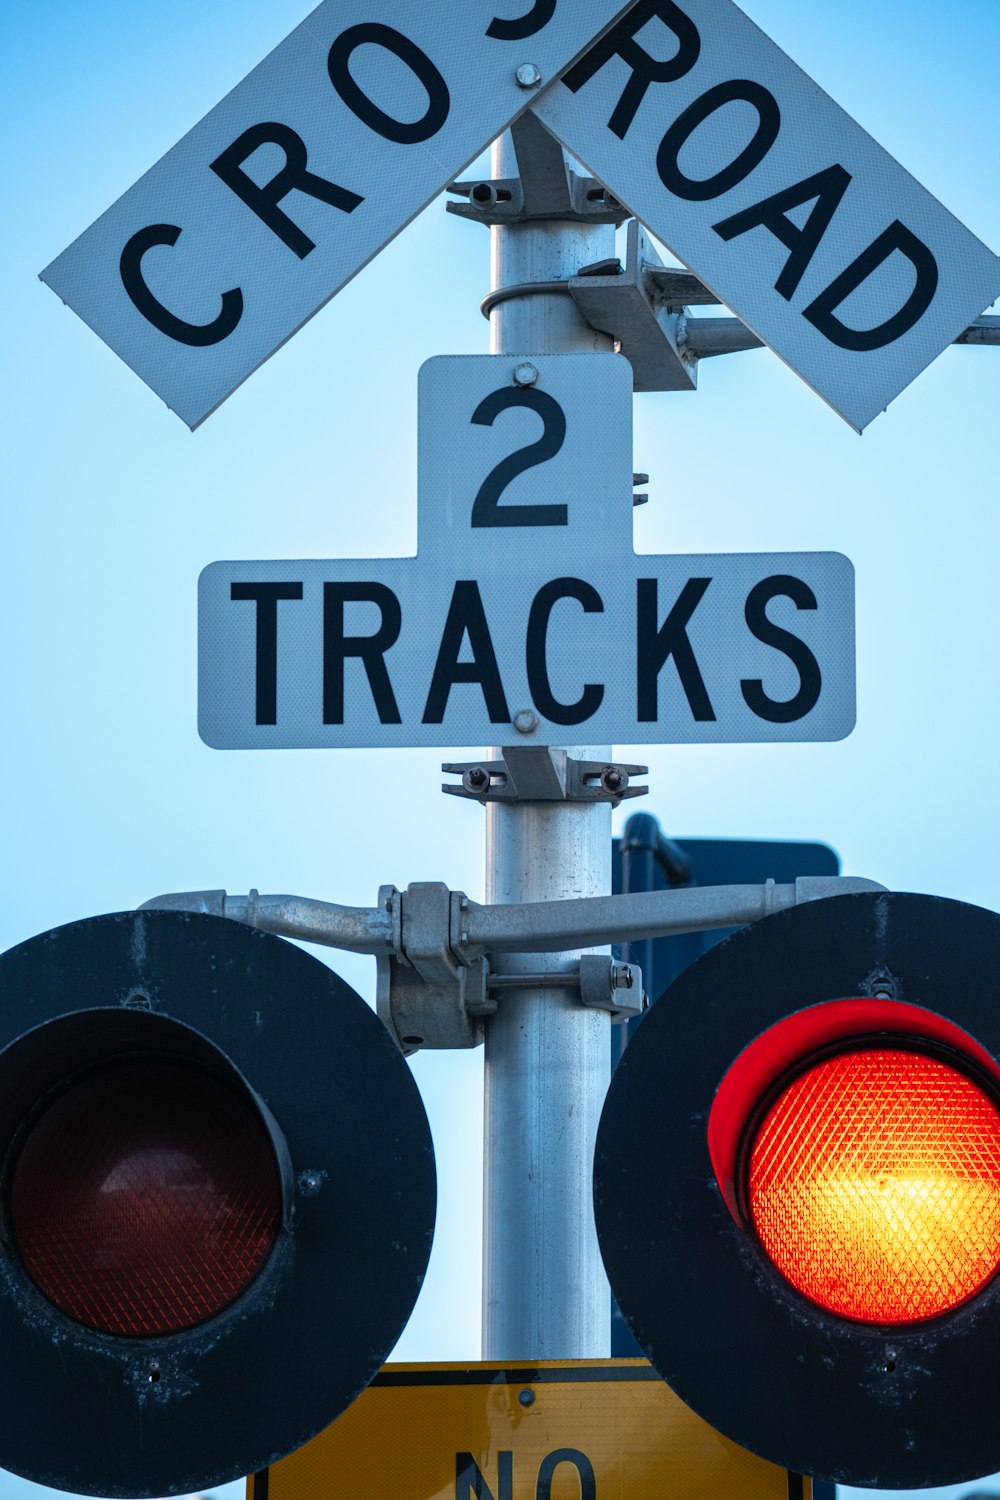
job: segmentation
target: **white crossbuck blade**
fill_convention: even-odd
[[[487,0],[325,0],[287,38],[45,271],[42,277],[192,428],[196,426],[345,284],[539,95],[517,81],[518,66],[530,61],[545,82],[556,77],[629,7],[620,0],[537,0],[529,7]]]
[[[494,15],[501,0],[437,0],[433,6],[395,0],[325,0],[287,39],[43,273],[43,278],[193,428],[379,251],[498,134],[529,106],[582,163],[859,432],[1000,293],[1000,261],[912,178],[728,0],[637,0],[537,0],[517,19]]]
[[[643,0],[538,102],[535,111],[552,132],[683,262],[859,432],[1000,294],[1000,260],[914,179],[729,0]]]

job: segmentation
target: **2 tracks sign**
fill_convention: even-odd
[[[854,728],[854,574],[849,559],[835,553],[676,555],[636,554],[632,541],[632,387],[628,364],[614,354],[441,357],[425,362],[419,380],[418,550],[417,557],[217,562],[202,572],[199,594],[199,728],[213,748],[399,747],[559,742],[570,729],[585,742],[664,743],[836,740]]]

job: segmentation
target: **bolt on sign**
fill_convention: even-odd
[[[760,1459],[722,1436],[677,1399],[645,1360],[545,1361],[521,1369],[500,1363],[387,1365],[347,1412],[304,1447],[248,1479],[247,1500],[350,1500],[360,1494],[371,1500],[649,1500],[649,1496],[669,1496],[671,1500],[703,1500],[706,1495],[739,1496],[741,1500],[812,1500],[812,1480]]]

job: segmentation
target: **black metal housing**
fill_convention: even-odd
[[[283,1223],[267,1262],[242,1296],[215,1317],[185,1332],[145,1339],[94,1332],[61,1313],[34,1286],[17,1258],[4,1207],[0,1220],[0,1465],[46,1486],[91,1495],[140,1497],[195,1492],[257,1470],[304,1443],[343,1411],[377,1373],[410,1315],[430,1254],[436,1194],[432,1143],[423,1107],[404,1059],[367,1004],[324,964],[284,940],[217,917],[153,910],[93,918],[45,933],[0,956],[0,1201],[22,1133],[45,1100],[91,1069],[121,1057],[176,1057],[235,1081],[253,1103],[270,1134],[283,1186]]]
[[[973,1298],[939,1318],[904,1326],[875,1327],[833,1316],[798,1294],[769,1262],[750,1231],[737,1223],[723,1198],[708,1151],[707,1126],[716,1090],[736,1057],[758,1036],[787,1016],[822,1002],[879,994],[936,1013],[970,1036],[993,1059],[1000,1057],[1000,915],[972,906],[929,896],[867,892],[808,903],[743,930],[715,948],[679,976],[638,1028],[613,1078],[600,1125],[595,1162],[595,1208],[600,1245],[615,1296],[639,1345],[682,1399],[732,1440],[772,1461],[823,1480],[875,1488],[915,1488],[966,1481],[1000,1469],[1000,1427],[994,1418],[1000,1379],[1000,1278],[995,1277]]]

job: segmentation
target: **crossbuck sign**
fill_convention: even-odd
[[[853,568],[837,553],[664,556],[635,554],[632,544],[632,396],[629,366],[615,354],[588,355],[441,357],[422,366],[419,389],[418,550],[417,557],[215,563],[201,577],[199,619],[199,725],[203,739],[216,748],[416,747],[561,741],[570,729],[584,742],[663,743],[839,739],[854,723]]]
[[[1000,262],[727,0],[448,0],[325,0],[279,47],[43,273],[43,277],[193,428],[371,258],[528,105],[579,159],[858,431],[1000,293]]]

